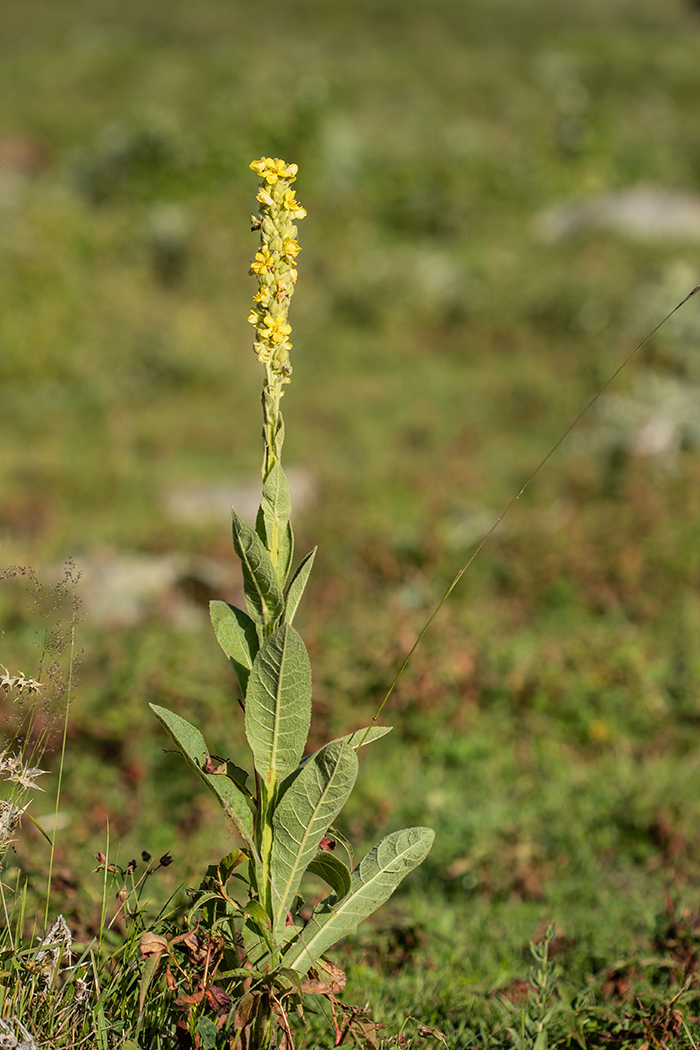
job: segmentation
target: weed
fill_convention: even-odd
[[[557,964],[549,958],[549,949],[556,936],[556,929],[552,925],[546,929],[542,943],[531,942],[530,949],[535,962],[530,971],[525,1003],[517,1010],[514,1022],[508,1026],[508,1031],[517,1050],[547,1050],[549,1043],[549,1032],[554,1019],[561,1009],[561,1005],[556,998],[556,978]]]
[[[211,612],[215,633],[235,672],[254,766],[254,786],[247,788],[248,772],[210,753],[200,732],[180,716],[156,705],[151,707],[189,763],[213,791],[245,844],[210,870],[190,912],[202,915],[204,935],[187,934],[203,966],[198,990],[175,1001],[188,1009],[187,1030],[209,1040],[226,1031],[231,1047],[240,1039],[253,1050],[265,1050],[281,1039],[286,1047],[294,1046],[289,1016],[293,1008],[303,1017],[303,996],[311,993],[327,996],[333,1006],[346,981],[341,970],[325,958],[326,952],[387,900],[401,880],[428,855],[435,833],[423,827],[390,834],[356,867],[351,847],[332,826],[351,793],[358,771],[357,749],[389,731],[373,725],[332,742],[303,757],[311,722],[311,672],[306,648],[292,625],[317,552],[310,552],[291,576],[294,549],[289,485],[281,464],[284,430],[280,404],[284,388],[291,380],[289,305],[297,279],[296,259],[300,250],[294,220],[306,216],[292,189],[298,166],[266,157],[250,166],[263,178],[258,192],[261,244],[250,269],[260,280],[249,321],[255,326],[255,352],[266,373],[263,390],[264,446],[262,499],[254,530],[233,510],[233,545],[242,565],[247,612],[222,602],[212,602]],[[305,915],[299,887],[306,872],[319,876],[333,891]],[[335,1021],[337,1038],[366,1024],[351,1011],[343,1030]],[[147,944],[150,960],[172,947],[161,939]],[[225,989],[212,981],[220,969],[235,982]],[[208,1006],[216,1016],[216,1025],[200,1011]],[[231,893],[226,884],[235,879]]]

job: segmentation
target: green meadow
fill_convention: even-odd
[[[172,749],[148,703],[170,708],[201,727],[216,754],[242,763],[245,740],[230,669],[207,620],[209,599],[241,600],[228,505],[260,484],[260,374],[247,318],[256,284],[247,273],[258,242],[250,227],[257,183],[249,162],[265,155],[300,165],[295,189],[308,214],[299,228],[299,279],[291,309],[294,375],[283,401],[298,558],[318,543],[315,570],[295,622],[311,654],[315,698],[310,747],[369,723],[417,636],[461,566],[571,422],[640,342],[700,282],[700,5],[689,0],[374,0],[247,3],[243,0],[23,0],[1,14],[0,56],[0,566],[31,566],[45,590],[36,595],[26,574],[0,580],[0,664],[33,676],[46,631],[64,671],[70,660],[71,605],[53,589],[73,558],[80,606],[58,819],[53,820],[66,698],[42,709],[40,725],[51,741],[29,812],[56,841],[48,921],[63,913],[80,948],[113,918],[100,946],[105,960],[130,933],[95,858],[99,850],[124,869],[143,852],[174,859],[143,884],[144,926],[238,843],[213,799]],[[441,1032],[452,1050],[700,1046],[700,295],[686,303],[636,354],[517,500],[437,616],[381,715],[394,731],[362,752],[357,787],[337,823],[361,856],[382,836],[413,823],[436,829],[435,846],[386,906],[331,954],[349,977],[344,999],[385,1026],[363,1045],[440,1046]],[[24,935],[43,934],[50,846],[26,816],[1,873],[6,892],[27,880]],[[175,1048],[164,1033],[147,1037],[107,1011],[103,1047]],[[299,1046],[333,1046],[333,1025],[323,1012],[309,1015]],[[34,1004],[25,1016],[39,1048],[80,1045],[49,1033]],[[0,951],[0,1019],[16,1012],[6,956]],[[0,698],[9,737],[19,715],[8,690]],[[554,925],[548,964],[530,954]]]

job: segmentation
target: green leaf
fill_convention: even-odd
[[[263,542],[254,529],[239,517],[233,510],[233,539],[234,547],[242,563],[244,590],[249,614],[258,625],[263,626],[276,622],[282,614],[284,607],[284,596],[277,574]]]
[[[235,849],[230,852],[220,861],[218,866],[222,881],[225,883],[237,867],[249,859],[246,853],[239,849]]]
[[[210,606],[210,617],[219,644],[231,662],[243,695],[245,696],[249,674],[255,657],[260,646],[255,625],[252,619],[243,611],[222,601],[211,601]]]
[[[247,967],[238,967],[232,969],[223,971],[217,970],[216,974],[217,980],[225,978],[241,978],[248,979],[252,976],[258,978],[263,976],[260,973]]]
[[[285,530],[280,549],[280,553],[278,574],[283,589],[290,574],[294,553],[294,535],[291,521],[287,521]]]
[[[202,1016],[198,1019],[197,1026],[197,1031],[201,1039],[201,1044],[202,1050],[214,1050],[219,1034],[219,1030],[213,1020],[206,1016]]]
[[[347,742],[334,741],[316,752],[311,761],[306,764],[275,810],[273,821],[273,843],[270,863],[274,912],[273,929],[275,936],[284,924],[304,872],[317,853],[321,840],[349,797],[357,777],[358,767],[357,755]]]
[[[322,878],[334,891],[337,898],[342,898],[349,892],[351,885],[351,874],[349,868],[335,854],[328,851],[319,851],[305,870]]]
[[[348,741],[353,748],[357,750],[360,747],[379,739],[386,735],[391,731],[393,727],[375,725],[364,729],[357,730],[339,739]]]
[[[203,768],[209,754],[204,738],[198,729],[177,714],[156,705],[150,704],[151,709],[172,738],[192,769],[197,773],[217,797],[224,810],[235,826],[238,832],[255,853],[253,820],[251,811],[244,795],[235,783],[225,775],[205,773]]]
[[[353,870],[355,866],[355,859],[353,847],[349,840],[342,834],[337,827],[331,827],[329,830],[329,837],[334,839],[342,845],[347,855],[349,862],[349,870]]]
[[[286,582],[293,554],[293,537],[289,521],[291,513],[291,495],[288,480],[281,465],[278,461],[272,468],[264,483],[257,525],[257,533],[264,542],[283,587]]]
[[[277,971],[277,975],[278,985],[283,988],[293,989],[301,999],[304,994],[302,987],[301,977],[298,972],[287,968],[280,967]]]
[[[285,622],[292,623],[302,596],[304,592],[314,561],[317,549],[316,546],[302,561],[292,579],[287,590],[285,609]]]
[[[331,743],[340,743],[347,742],[356,751],[362,746],[384,736],[390,732],[393,727],[383,726],[371,726],[364,729],[360,729],[335,740]],[[281,787],[281,793],[285,792],[291,785],[296,777],[304,766],[313,759],[318,752],[315,752],[302,758],[298,768],[287,779]]]
[[[24,810],[22,815],[29,818],[29,819],[51,847],[54,848],[54,843],[49,835],[41,825],[32,815],[32,814]]]
[[[262,905],[257,901],[250,901],[244,910],[248,914],[242,929],[245,953],[251,965],[256,969],[264,969],[269,967],[274,957],[274,950],[271,937],[269,920]]]
[[[310,727],[311,713],[311,671],[309,659],[302,639],[291,626],[285,624],[264,642],[256,658],[250,675],[246,697],[245,724],[246,734],[254,756],[255,767],[271,793],[278,780],[283,778],[296,768],[302,755]]]
[[[383,839],[364,859],[351,876],[350,890],[341,900],[333,893],[314,908],[307,926],[283,956],[283,964],[303,974],[337,941],[355,932],[360,922],[371,914],[387,900],[404,877],[426,858],[434,839],[434,832],[427,828],[412,828],[396,832]]]
[[[248,771],[230,762],[226,762],[226,774],[239,788],[243,793],[249,797],[253,797],[251,792],[247,786],[247,782],[249,775]]]
[[[160,955],[155,953],[148,956],[144,961],[142,968],[142,973],[139,985],[139,1015],[143,1014],[144,1007],[149,987],[156,973],[160,960]]]

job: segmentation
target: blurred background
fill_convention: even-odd
[[[555,440],[634,346],[700,281],[700,5],[690,0],[330,0],[197,0],[27,0],[3,10],[0,40],[0,565],[29,565],[50,589],[72,556],[80,573],[79,674],[70,716],[56,888],[74,925],[91,928],[101,886],[91,871],[107,834],[124,862],[141,851],[174,853],[163,891],[191,880],[232,845],[215,805],[171,753],[146,704],[167,705],[202,727],[216,754],[245,758],[232,677],[206,618],[210,598],[239,599],[239,578],[230,543],[230,503],[251,518],[259,495],[261,378],[246,318],[256,282],[246,274],[258,239],[250,230],[257,180],[247,165],[262,154],[298,163],[297,195],[309,213],[300,225],[299,281],[292,309],[295,375],[284,402],[298,554],[321,548],[298,624],[312,655],[316,702],[312,744],[367,722],[450,579]],[[594,968],[651,943],[666,892],[693,892],[699,881],[700,300],[691,300],[642,351],[562,447],[481,554],[439,617],[384,713],[395,732],[369,751],[341,827],[362,847],[407,821],[435,826],[439,837],[428,861],[355,949],[364,959],[359,993],[366,998],[394,957],[429,959],[442,977],[429,992],[442,1024],[461,1023],[465,991],[506,983],[523,965],[522,949],[546,918],[564,930],[567,965]],[[22,576],[0,582],[1,662],[31,675],[45,623],[66,633],[69,613],[52,592],[36,601]],[[30,874],[45,871],[47,844],[27,827],[12,862]]]

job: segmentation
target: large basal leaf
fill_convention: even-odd
[[[270,867],[272,876],[272,894],[274,910],[273,928],[276,934],[284,924],[304,872],[316,854],[323,836],[348,799],[357,777],[358,762],[356,753],[347,742],[335,741],[320,749],[304,767],[275,810],[273,821],[273,842]]]
[[[211,601],[210,606],[210,616],[218,642],[232,664],[243,695],[245,696],[248,679],[254,659],[260,647],[255,624],[245,612],[223,601]]]
[[[302,755],[310,727],[311,713],[311,671],[309,659],[302,639],[291,625],[284,624],[264,642],[253,664],[246,696],[245,724],[246,734],[254,756],[255,767],[271,793],[277,783],[296,768]]]
[[[206,773],[203,768],[209,755],[204,738],[199,730],[177,714],[156,705],[150,704],[151,709],[172,738],[192,769],[196,772],[217,797],[220,803],[243,839],[255,852],[253,818],[245,796],[237,785],[225,775]]]
[[[360,922],[370,915],[388,899],[405,876],[426,858],[434,839],[434,831],[427,828],[412,828],[396,832],[383,839],[364,859],[351,876],[350,891],[341,900],[333,893],[313,909],[309,922],[294,943],[283,956],[283,964],[303,974],[337,941],[355,932]]]
[[[293,551],[293,536],[289,522],[291,511],[291,495],[287,478],[279,462],[273,466],[264,483],[258,522],[258,533],[264,540],[268,551],[273,552],[272,559],[282,586],[285,584],[291,563]]]
[[[292,623],[302,596],[304,592],[314,561],[317,548],[314,548],[303,560],[299,566],[287,590],[285,609],[285,622]]]
[[[254,529],[250,526],[233,511],[233,537],[234,547],[242,563],[244,589],[248,610],[252,618],[261,626],[273,623],[280,618],[284,609],[284,595],[275,569],[262,541]]]

